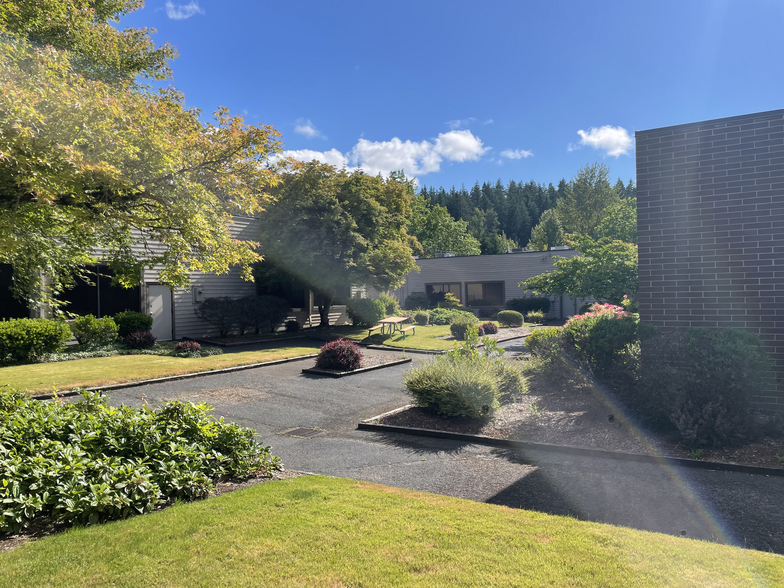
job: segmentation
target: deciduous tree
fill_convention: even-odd
[[[549,251],[551,247],[565,244],[565,236],[555,209],[550,209],[543,213],[539,223],[534,228],[531,233],[531,239],[526,248],[534,251]]]

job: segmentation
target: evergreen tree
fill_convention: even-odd
[[[567,232],[582,235],[586,234],[595,237],[597,228],[609,207],[618,202],[620,198],[609,182],[609,169],[603,164],[590,164],[580,170],[575,178],[566,186],[565,195],[558,203],[558,216]]]
[[[527,250],[538,251],[549,251],[551,247],[565,244],[565,236],[555,209],[551,209],[544,212],[541,217],[540,221],[531,233],[531,239],[527,246]]]

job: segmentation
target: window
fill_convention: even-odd
[[[468,306],[502,306],[504,303],[504,282],[490,282],[486,283],[467,283],[467,290]]]
[[[426,290],[431,306],[435,306],[444,300],[444,295],[448,292],[452,292],[462,304],[461,283],[443,283],[441,284],[430,284],[426,285]]]

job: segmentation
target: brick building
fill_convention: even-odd
[[[775,363],[774,389],[761,400],[761,408],[784,411],[784,109],[636,132],[639,257],[639,298],[641,318],[663,328],[703,327],[730,327],[747,329],[760,335]]]

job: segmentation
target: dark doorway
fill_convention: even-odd
[[[30,314],[29,310],[25,304],[14,297],[11,290],[13,275],[13,267],[9,264],[0,264],[0,319],[23,318],[28,318]]]

